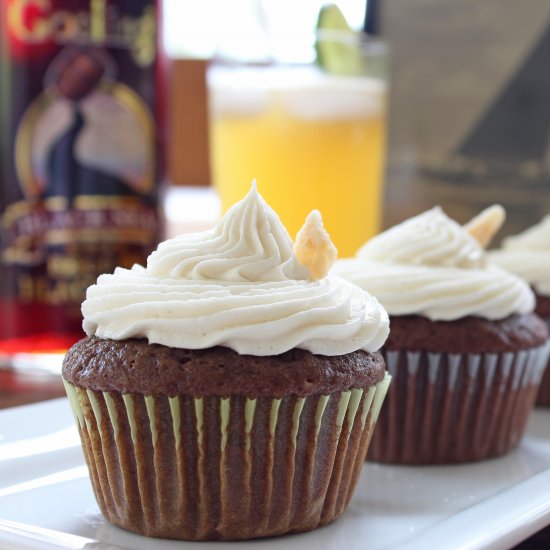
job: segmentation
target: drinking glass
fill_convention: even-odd
[[[387,54],[383,41],[367,38],[363,33],[339,32],[320,33],[307,43],[294,40],[278,42],[266,40],[262,45],[252,45],[239,38],[213,58],[207,73],[209,112],[210,155],[213,180],[224,211],[244,196],[250,187],[252,180],[256,180],[259,191],[278,214],[293,238],[313,208],[321,210],[325,225],[342,257],[353,255],[362,244],[380,229],[386,142],[387,81],[386,76]],[[324,68],[319,61],[328,60],[333,67]]]

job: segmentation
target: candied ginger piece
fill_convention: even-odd
[[[474,239],[476,239],[483,248],[487,248],[494,236],[504,223],[506,215],[505,209],[501,205],[495,204],[485,209],[463,226]]]
[[[318,280],[325,277],[336,260],[337,256],[337,250],[332,242],[328,233],[324,228],[321,215],[318,210],[313,210],[307,217],[304,224],[297,234],[294,246],[294,253],[298,262],[307,268],[309,272],[311,280]]]

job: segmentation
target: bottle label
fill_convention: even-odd
[[[154,64],[156,53],[156,23],[154,7],[151,2],[135,1],[133,9],[117,7],[117,2],[105,0],[90,0],[83,2],[77,0],[73,2],[60,0],[7,0],[6,18],[12,46],[16,43],[27,45],[43,45],[49,43],[60,45],[80,43],[127,48],[136,65],[146,67]]]
[[[1,146],[2,191],[0,207],[2,238],[0,265],[0,298],[79,308],[87,287],[103,272],[112,272],[116,266],[130,267],[134,263],[143,263],[158,240],[159,230],[154,108],[155,96],[155,15],[152,1],[134,0],[127,8],[114,1],[7,0],[7,79],[11,105],[1,104],[2,113],[10,119],[10,133]]]

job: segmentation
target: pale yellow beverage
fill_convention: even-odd
[[[228,69],[219,67],[209,72],[211,163],[214,183],[219,193],[224,211],[246,194],[253,179],[257,181],[260,192],[280,216],[293,238],[309,212],[315,208],[321,211],[325,225],[338,249],[340,257],[353,255],[366,240],[380,230],[383,170],[385,153],[385,129],[386,87],[381,79],[362,77],[337,77],[327,75],[313,67],[298,67],[291,69],[258,68]]]

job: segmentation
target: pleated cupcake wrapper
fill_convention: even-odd
[[[536,405],[540,407],[550,407],[550,359],[547,363],[547,367],[545,370],[541,381],[539,390],[536,401]],[[545,317],[545,321],[550,332],[550,319],[546,318]]]
[[[65,386],[78,427],[96,498],[103,513],[110,522],[145,535],[198,540],[251,538],[311,529],[331,521],[343,512],[351,498],[390,379],[387,374],[383,381],[366,390],[354,389],[335,394],[301,398],[290,396],[281,399],[233,397],[229,398],[180,396],[172,397],[85,391],[65,381]]]
[[[528,416],[532,408],[550,350],[547,345],[515,353],[487,354],[447,354],[419,352],[386,351],[384,355],[388,370],[394,380],[382,410],[369,450],[368,459],[388,463],[421,464],[443,464],[478,460],[501,455],[517,445],[524,432]]]

